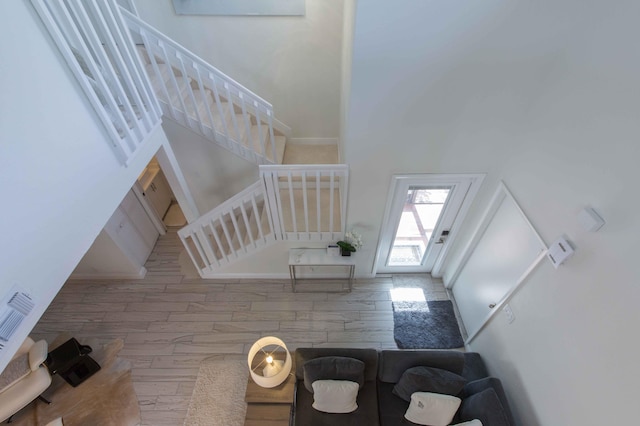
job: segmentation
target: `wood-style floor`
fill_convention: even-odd
[[[276,335],[285,341],[290,350],[300,347],[368,347],[380,349],[395,348],[390,289],[405,286],[422,288],[428,300],[448,299],[444,286],[427,275],[396,275],[387,278],[357,279],[351,293],[292,293],[289,280],[206,280],[187,278],[181,273],[178,257],[183,248],[176,234],[173,230],[160,238],[146,265],[148,272],[144,280],[71,280],[67,282],[34,329],[32,336],[50,341],[61,332],[66,332],[81,340],[91,337],[105,343],[117,338],[125,340],[120,356],[133,362],[132,376],[139,401],[143,425],[181,425],[184,421],[201,360],[208,358],[243,358],[254,341],[265,335]]]

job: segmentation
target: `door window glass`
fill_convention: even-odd
[[[410,187],[407,192],[403,209],[387,262],[387,266],[416,266],[422,264],[428,245],[450,192],[450,188],[436,188]]]

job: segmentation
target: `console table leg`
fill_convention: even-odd
[[[296,293],[296,289],[295,287],[296,283],[295,266],[291,265],[289,267],[291,282],[292,288],[292,292]]]

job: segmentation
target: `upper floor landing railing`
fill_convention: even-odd
[[[161,110],[135,49],[133,41],[121,15],[121,10],[115,0],[31,0],[31,1],[109,134],[113,150],[125,166],[136,153],[148,136],[161,122]]]

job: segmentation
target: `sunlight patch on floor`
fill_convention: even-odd
[[[390,290],[390,293],[392,302],[426,302],[424,292],[421,288],[409,287],[402,287],[400,288],[394,288]]]

